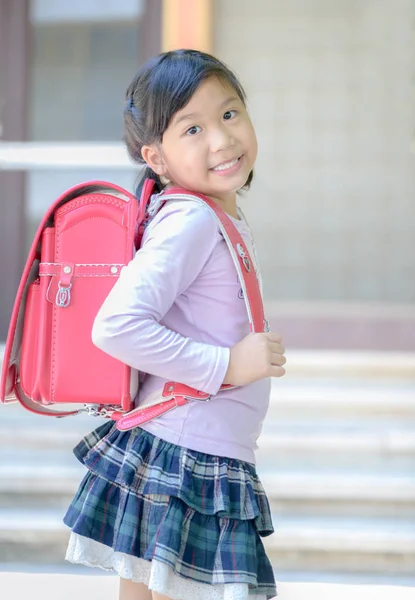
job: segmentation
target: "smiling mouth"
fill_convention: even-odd
[[[239,157],[234,159],[220,164],[215,167],[214,167],[210,170],[214,171],[223,171],[231,168],[235,166],[241,158],[241,156]]]

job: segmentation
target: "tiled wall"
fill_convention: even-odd
[[[260,144],[255,183],[247,199],[241,203],[254,227],[265,278],[265,293],[269,300],[330,300],[400,302],[410,303],[415,300],[415,155],[410,149],[415,136],[415,1],[405,0],[215,0],[214,52],[235,70],[245,85]]]

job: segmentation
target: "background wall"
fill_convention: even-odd
[[[264,273],[266,297],[273,301],[340,301],[392,303],[397,311],[415,301],[415,176],[413,146],[415,123],[413,78],[415,70],[415,50],[414,31],[415,5],[412,0],[289,0],[216,0],[214,4],[214,52],[236,70],[245,85],[260,144],[260,152],[254,185],[247,201],[242,203],[255,229]]]

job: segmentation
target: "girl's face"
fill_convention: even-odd
[[[236,201],[236,193],[246,182],[257,156],[257,141],[253,126],[244,105],[233,88],[229,87],[216,77],[211,77],[200,85],[187,105],[173,116],[163,136],[163,140],[158,146],[159,163],[156,172],[167,177],[173,185],[182,187],[210,196],[232,212]]]

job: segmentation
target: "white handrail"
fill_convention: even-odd
[[[137,167],[129,158],[124,145],[117,142],[112,143],[66,142],[0,142],[0,170],[14,171],[20,170],[55,169],[66,169],[96,167],[119,169],[132,169]]]

